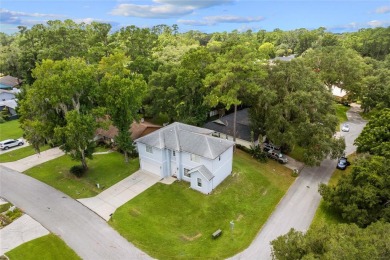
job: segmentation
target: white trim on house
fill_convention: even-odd
[[[213,131],[201,128],[178,123],[174,123],[136,140],[140,161],[141,169],[149,171],[163,178],[173,176],[180,180],[190,182],[192,188],[206,194],[208,194],[224,180],[227,176],[231,174],[234,142],[214,137],[210,135]],[[201,178],[201,186],[198,185],[197,179]]]

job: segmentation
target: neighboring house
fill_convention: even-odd
[[[270,65],[275,65],[275,61],[279,60],[280,61],[284,61],[288,62],[295,58],[295,54],[292,54],[288,56],[276,57],[274,58],[269,60]]]
[[[13,100],[0,101],[0,111],[1,111],[5,108],[7,108],[10,115],[10,119],[17,118],[16,108],[17,106],[17,100],[15,99],[11,99]]]
[[[236,124],[236,143],[243,145],[249,148],[252,142],[250,122],[248,113],[249,109],[245,108],[237,111]],[[231,113],[222,117],[219,119],[206,123],[203,127],[214,131],[213,135],[230,140],[234,139],[233,138],[234,114],[235,113]],[[257,142],[258,133],[253,133],[253,141]]]
[[[11,90],[16,87],[18,87],[21,83],[21,82],[18,78],[14,77],[8,75],[0,78],[0,89]]]
[[[233,148],[234,142],[211,136],[214,131],[198,127],[188,125],[176,122],[147,135],[136,140],[139,156],[141,169],[157,175],[162,178],[166,178],[172,176],[180,180],[190,182],[190,187],[205,194],[211,193],[232,171]]]
[[[0,89],[0,101],[3,101],[15,99],[15,95],[21,92],[19,91],[21,90],[14,88],[12,90],[8,90]]]
[[[157,125],[144,121],[139,122],[141,123],[133,122],[130,129],[131,133],[131,136],[132,140],[139,138],[157,130],[161,128],[161,126]],[[108,143],[113,143],[115,137],[118,133],[118,129],[114,126],[112,125],[111,124],[107,130],[101,128],[97,129],[96,134],[95,140],[99,140]]]
[[[331,88],[332,94],[335,97],[339,99],[341,99],[346,98],[347,94],[348,93],[344,90],[338,87],[333,85]]]

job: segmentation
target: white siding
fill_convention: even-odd
[[[162,150],[159,149],[154,147],[152,149],[153,153],[150,153],[146,151],[146,145],[141,143],[137,143],[137,147],[139,155],[141,169],[155,174],[161,177],[163,177],[163,170],[162,163],[163,155]]]
[[[233,149],[233,147],[230,147],[230,148],[220,155],[221,159],[220,161],[218,156],[212,163],[212,167],[211,171],[214,175],[213,182],[213,189],[215,189],[227,176],[231,174],[232,170]]]
[[[211,184],[212,180],[208,181],[203,175],[198,172],[195,172],[191,174],[191,183],[190,187],[193,189],[205,194],[208,194],[212,192],[212,186]],[[202,187],[199,187],[198,184],[198,178],[200,178],[202,182]]]
[[[211,171],[212,169],[212,160],[199,156],[199,162],[197,162],[191,161],[191,154],[186,152],[182,152],[182,157],[181,155],[182,163],[182,168],[186,168],[191,169],[201,165],[203,165]]]

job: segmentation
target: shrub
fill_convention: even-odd
[[[0,117],[0,124],[3,123],[7,122],[6,121],[1,115]]]
[[[79,178],[83,176],[85,172],[85,170],[83,166],[79,165],[74,165],[76,166],[72,166],[70,169],[70,172],[74,175]]]
[[[299,175],[299,171],[296,169],[294,169],[291,174],[292,177],[297,177]]]
[[[259,145],[253,145],[255,146],[251,146],[250,151],[250,155],[251,153],[252,157],[261,162],[266,162],[267,160],[267,154],[263,151]]]
[[[237,148],[245,152],[250,154],[251,152],[252,151],[248,148],[242,145],[238,144],[236,144],[236,148]]]

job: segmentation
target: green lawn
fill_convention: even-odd
[[[16,161],[29,156],[36,154],[35,150],[31,147],[33,146],[28,146],[8,152],[0,155],[0,163]],[[41,152],[42,152],[49,149],[51,147],[47,145],[42,147],[41,148]]]
[[[347,115],[346,117],[346,113],[350,108],[350,107],[342,105],[343,104],[334,104],[334,107],[336,111],[336,115],[340,124],[348,120]]]
[[[32,240],[21,245],[6,253],[10,260],[26,260],[45,259],[66,260],[81,259],[78,255],[59,238],[53,234],[51,234]]]
[[[222,259],[233,255],[247,248],[294,180],[291,176],[291,170],[271,160],[267,163],[260,163],[251,158],[251,156],[237,149],[234,155],[233,173],[210,195],[202,194],[189,188],[189,182],[176,182],[172,185],[156,184],[118,209],[109,222],[120,234],[153,257],[160,259]],[[223,233],[219,238],[213,240],[210,235],[218,229],[222,229]],[[235,221],[234,231],[231,233],[229,221]]]
[[[19,122],[18,120],[11,120],[13,121],[9,121],[0,124],[0,141],[6,139],[15,139],[19,138],[23,136],[23,131],[20,127]]]
[[[326,206],[323,200],[321,200],[320,204],[317,210],[313,220],[311,226],[319,226],[327,224],[331,224],[344,223],[346,222],[334,211]],[[341,176],[349,174],[351,172],[352,168],[350,165],[346,170],[342,170],[336,169],[333,174],[330,180],[329,181],[328,185],[336,185],[339,180]],[[354,159],[356,158],[356,154],[351,154],[353,155],[348,156],[348,160],[353,164]]]
[[[288,153],[289,156],[298,161],[303,162],[303,158],[304,150],[301,146],[295,145],[295,146],[292,151]]]
[[[138,158],[132,159],[127,165],[124,161],[124,158],[122,154],[115,152],[107,154],[94,155],[94,159],[88,161],[89,170],[83,178],[77,178],[68,171],[73,165],[79,165],[80,163],[72,160],[69,156],[66,155],[29,169],[25,173],[63,192],[76,199],[81,198],[85,198],[94,196],[101,192],[102,190],[107,188],[127,177],[139,169],[139,163]],[[96,187],[96,183],[99,183],[101,190]]]

